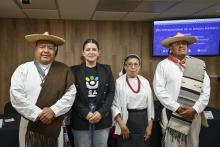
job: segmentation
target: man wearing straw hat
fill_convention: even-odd
[[[57,36],[51,35],[47,32],[43,34],[36,34],[26,35],[25,38],[28,42],[32,42],[36,44],[34,51],[35,60],[19,65],[12,76],[11,81],[10,94],[11,102],[14,108],[22,115],[20,124],[19,135],[19,141],[20,147],[63,147],[62,132],[61,125],[63,121],[63,115],[68,112],[72,105],[75,99],[76,89],[73,83],[74,79],[71,70],[64,64],[55,60],[55,57],[58,50],[58,46],[64,44],[65,40]]]
[[[153,84],[155,93],[157,97],[161,103],[164,107],[161,113],[161,124],[164,137],[162,140],[162,145],[166,147],[198,147],[199,139],[199,135],[201,124],[208,125],[206,120],[203,114],[203,111],[208,103],[209,99],[210,91],[210,81],[208,76],[205,70],[205,65],[204,61],[193,57],[187,56],[187,52],[188,46],[196,42],[197,38],[194,36],[186,36],[178,32],[175,36],[164,39],[161,43],[164,47],[169,48],[169,53],[168,58],[165,59],[158,64],[155,73]]]

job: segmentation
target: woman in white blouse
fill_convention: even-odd
[[[152,121],[154,118],[154,108],[153,103],[152,92],[148,80],[138,74],[140,70],[141,60],[138,56],[134,54],[130,54],[125,58],[123,66],[123,75],[119,77],[116,81],[116,88],[115,95],[112,107],[113,116],[116,122],[115,125],[115,134],[120,135],[117,140],[118,147],[149,147],[149,143],[148,139],[150,138],[152,129]]]

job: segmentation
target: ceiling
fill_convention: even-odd
[[[129,21],[148,21],[166,19],[193,18],[201,18],[216,17],[220,17],[220,0],[31,0],[31,4],[22,4],[21,1],[23,0],[0,0],[0,18],[18,18],[51,19],[59,19],[82,20],[106,20]]]

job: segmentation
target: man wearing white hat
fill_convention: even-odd
[[[10,94],[11,102],[14,108],[22,115],[20,124],[19,135],[19,141],[20,147],[62,147],[63,145],[62,135],[62,131],[61,127],[63,120],[63,115],[68,112],[72,105],[75,99],[76,89],[74,85],[74,79],[71,71],[68,66],[60,62],[54,60],[58,49],[58,46],[64,44],[65,40],[57,36],[51,35],[47,32],[43,34],[36,34],[26,35],[25,38],[27,41],[36,43],[36,46],[34,50],[34,54],[35,58],[33,61],[27,62],[17,67],[17,68],[13,74],[11,80]]]
[[[161,113],[161,122],[162,130],[164,137],[162,142],[165,147],[198,147],[199,139],[199,135],[201,124],[208,125],[207,121],[204,117],[203,111],[208,103],[209,99],[210,91],[210,81],[208,76],[205,70],[205,65],[204,61],[193,57],[187,56],[187,47],[197,41],[197,38],[194,36],[186,36],[178,32],[175,36],[164,39],[161,43],[163,46],[170,49],[169,52],[168,58],[165,59],[158,64],[155,72],[153,84],[154,90],[155,93],[160,102],[164,107]]]

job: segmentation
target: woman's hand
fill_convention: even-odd
[[[96,123],[100,122],[101,118],[102,120],[102,114],[101,116],[100,112],[96,111],[97,112],[94,112],[92,116],[89,120],[90,123]]]
[[[152,120],[149,120],[148,123],[148,125],[145,131],[144,137],[144,141],[147,141],[150,137],[152,133]]]
[[[124,123],[121,127],[120,125],[121,128],[123,139],[128,139],[129,138],[129,134],[130,132],[126,125]]]
[[[86,116],[86,118],[85,119],[89,121],[89,120],[93,115],[92,111],[91,113],[90,111]]]
[[[115,118],[115,119],[118,123],[121,129],[122,134],[123,138],[124,139],[128,139],[129,138],[129,134],[130,132],[126,125],[123,121],[119,113]]]

